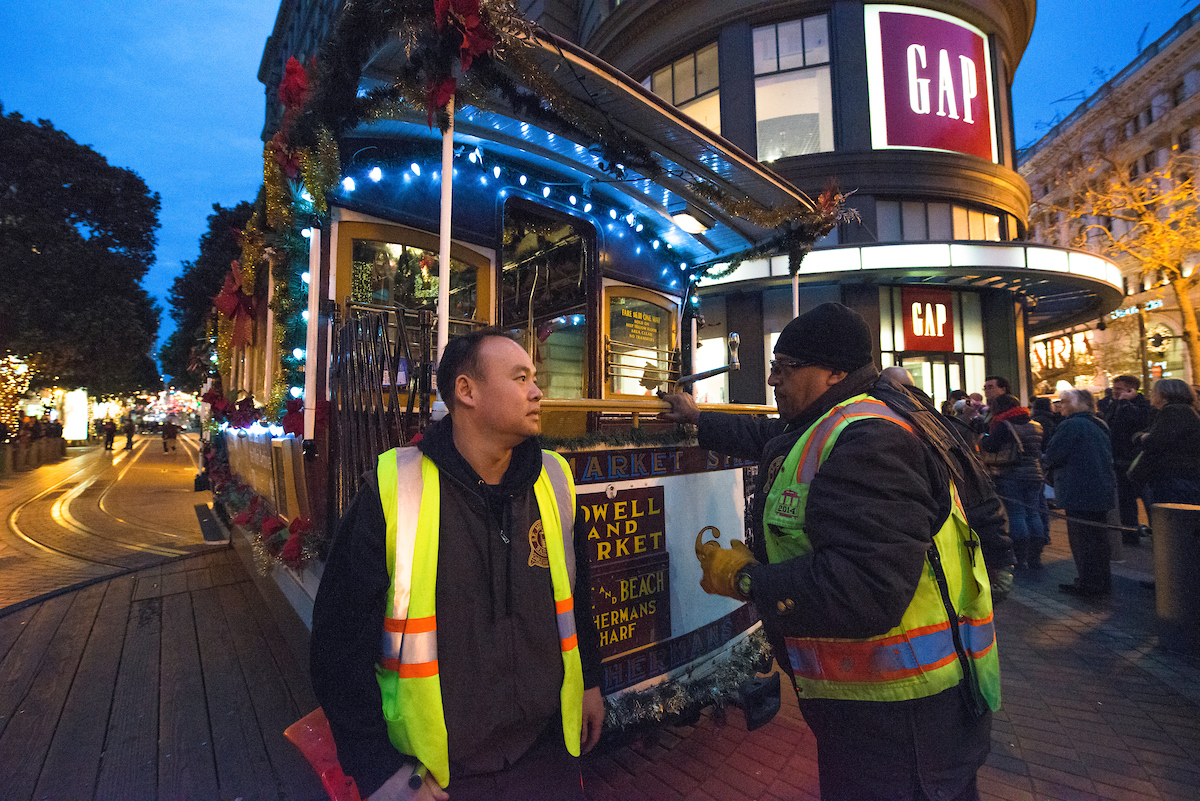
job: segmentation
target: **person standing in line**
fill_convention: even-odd
[[[136,429],[132,416],[128,416],[124,424],[124,432],[126,439],[124,450],[128,451],[133,449],[133,439]]]
[[[1130,469],[1128,479],[1136,486],[1144,486],[1146,504],[1163,503],[1200,504],[1200,417],[1195,408],[1195,395],[1188,383],[1177,379],[1161,379],[1154,384],[1151,400],[1158,413],[1150,429],[1138,438],[1141,450]]]
[[[983,397],[986,404],[986,412],[971,421],[980,435],[987,435],[993,414],[991,405],[996,398],[1004,394],[1011,394],[1010,382],[1005,377],[998,375],[990,375],[985,378],[983,389]]]
[[[776,342],[768,384],[774,388],[778,420],[700,411],[689,393],[659,394],[672,407],[664,418],[697,425],[700,446],[760,462],[751,522],[753,552],[737,539],[724,549],[717,542],[697,543],[705,592],[754,602],[779,664],[792,677],[801,711],[817,739],[821,796],[828,801],[872,799],[977,799],[976,774],[990,748],[991,711],[999,708],[999,672],[992,620],[989,563],[999,576],[996,586],[1011,587],[1011,544],[1001,532],[999,543],[972,531],[937,439],[971,459],[936,411],[887,378],[881,379],[873,363],[871,332],[861,316],[840,303],[824,303],[788,323]],[[1002,532],[1002,509],[983,474],[977,482]],[[892,646],[897,641],[920,641],[921,648],[899,650]],[[956,587],[953,599],[938,587]]]
[[[106,419],[103,426],[104,440],[104,450],[113,450],[113,444],[117,429],[115,423],[110,419]]]
[[[1140,544],[1138,505],[1139,490],[1129,479],[1127,473],[1137,453],[1137,447],[1134,441],[1136,435],[1147,430],[1153,421],[1155,410],[1148,399],[1139,392],[1140,380],[1133,375],[1121,375],[1113,379],[1111,400],[1103,417],[1109,428],[1117,486],[1117,493],[1123,544],[1136,547]]]
[[[1116,505],[1116,485],[1108,427],[1097,415],[1094,396],[1087,390],[1070,389],[1061,391],[1059,395],[1066,418],[1058,427],[1044,454],[1044,468],[1053,471],[1056,501],[1067,517],[1068,539],[1077,570],[1075,582],[1059,584],[1061,592],[1087,598],[1103,598],[1111,594],[1110,544],[1107,523],[1108,512]]]
[[[1041,569],[1041,552],[1049,540],[1040,512],[1044,497],[1044,479],[1040,463],[1043,434],[1041,426],[1032,420],[1028,409],[1022,406],[1016,397],[1006,394],[995,397],[991,405],[993,415],[988,435],[983,438],[981,448],[984,452],[999,453],[1016,437],[1022,448],[1020,460],[1014,464],[993,466],[992,471],[997,493],[1003,501],[1009,520],[1009,531],[1014,547],[1017,568]]]
[[[428,428],[418,447],[396,448],[381,455],[339,524],[314,605],[310,658],[314,690],[330,723],[342,768],[371,799],[447,799],[458,801],[583,800],[578,756],[597,744],[604,716],[598,642],[591,610],[586,536],[574,537],[575,495],[571,470],[559,455],[539,448],[540,398],[533,361],[522,347],[493,327],[452,339],[441,356],[436,383],[449,415]]]

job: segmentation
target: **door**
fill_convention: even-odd
[[[909,352],[897,354],[897,362],[911,374],[915,385],[931,397],[938,406],[946,400],[950,391],[962,388],[965,381],[964,361],[961,354],[947,353],[924,353]]]

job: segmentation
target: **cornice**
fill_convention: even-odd
[[[1023,222],[1027,218],[1031,199],[1029,188],[1024,179],[1012,169],[971,156],[954,153],[897,149],[814,154],[781,160],[768,165],[776,172],[810,194],[820,193],[829,179],[835,179],[842,191],[856,190],[863,195],[887,195],[916,200],[922,199],[969,202],[995,208],[1012,214]]]

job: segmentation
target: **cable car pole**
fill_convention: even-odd
[[[442,147],[440,227],[437,316],[437,359],[439,360],[449,338],[449,313],[450,261],[453,163],[454,98],[452,95],[446,107],[448,118],[448,127],[443,133]]]

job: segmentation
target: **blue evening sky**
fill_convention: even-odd
[[[163,198],[157,260],[145,284],[165,307],[167,292],[183,261],[195,259],[213,202],[227,206],[253,199],[260,183],[264,88],[257,80],[257,69],[279,5],[278,0],[215,0],[180,2],[137,0],[0,0],[0,100],[6,113],[17,111],[29,119],[45,118],[79,142],[91,146],[115,165],[136,171]],[[1167,30],[1197,0],[1043,0],[1039,5],[1033,38],[1017,72],[1014,88],[1015,123],[1018,146],[1037,140],[1058,115],[1065,115],[1101,83],[1095,70],[1117,71],[1135,56],[1139,35],[1147,45]],[[164,313],[162,336],[172,325]]]

